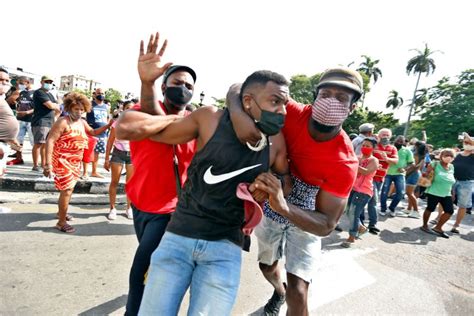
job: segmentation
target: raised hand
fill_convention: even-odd
[[[149,41],[147,47],[146,54],[144,48],[144,43],[143,39],[140,43],[140,50],[138,62],[138,69],[140,80],[143,82],[153,82],[164,74],[164,73],[173,63],[167,63],[161,66],[162,58],[167,46],[167,40],[164,41],[157,54],[159,38],[159,34],[158,32],[154,35],[150,35]]]

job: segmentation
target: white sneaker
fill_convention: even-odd
[[[408,215],[409,218],[414,218],[419,219],[420,217],[420,215],[418,211],[411,211]]]
[[[117,211],[114,207],[113,210],[112,208],[107,216],[108,219],[111,220],[115,220],[117,217]]]
[[[403,212],[404,214],[409,216],[409,213],[410,215],[413,211],[406,209],[404,209]]]
[[[394,211],[390,211],[389,214],[391,217],[396,217],[396,212]]]
[[[384,216],[386,216],[388,214],[384,211],[379,211],[379,215]]]
[[[132,208],[128,208],[126,211],[125,216],[126,214],[127,219],[128,219],[132,220],[133,218],[133,212]]]

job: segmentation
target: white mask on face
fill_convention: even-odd
[[[442,161],[447,164],[451,163],[453,161],[453,157],[449,156],[446,156],[442,158]]]
[[[466,143],[463,143],[463,149],[469,151],[474,151],[474,145],[470,145]]]
[[[10,85],[6,84],[7,85],[3,84],[0,84],[0,95],[4,95],[6,93],[10,90]]]
[[[73,113],[69,113],[69,116],[72,121],[79,121],[77,120],[81,119],[81,114]]]

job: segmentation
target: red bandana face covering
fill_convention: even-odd
[[[330,126],[337,126],[343,123],[343,122],[347,117],[349,113],[349,107],[339,101],[335,98],[325,98],[316,100],[312,106],[312,118],[319,123],[323,125]]]

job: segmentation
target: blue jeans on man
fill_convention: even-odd
[[[190,301],[187,315],[230,315],[236,298],[240,281],[241,261],[241,248],[227,239],[212,241],[185,237],[169,232],[165,232],[160,244],[153,254],[142,300],[139,311],[139,315],[177,315],[184,295],[189,286],[190,290]]]
[[[382,214],[386,213],[387,209],[387,199],[391,184],[393,182],[395,186],[395,194],[389,207],[388,207],[391,216],[395,216],[395,210],[397,206],[402,199],[404,194],[405,186],[405,177],[403,174],[399,175],[389,175],[387,174],[384,181],[381,194],[381,212]]]
[[[373,195],[369,200],[367,209],[368,209],[369,224],[369,228],[375,227],[377,223],[378,218],[377,217],[377,213],[376,206],[378,201],[379,201],[381,190],[383,183],[384,182],[381,182],[373,181]],[[363,211],[360,216],[360,219],[362,223],[364,223],[365,217],[365,215]]]

